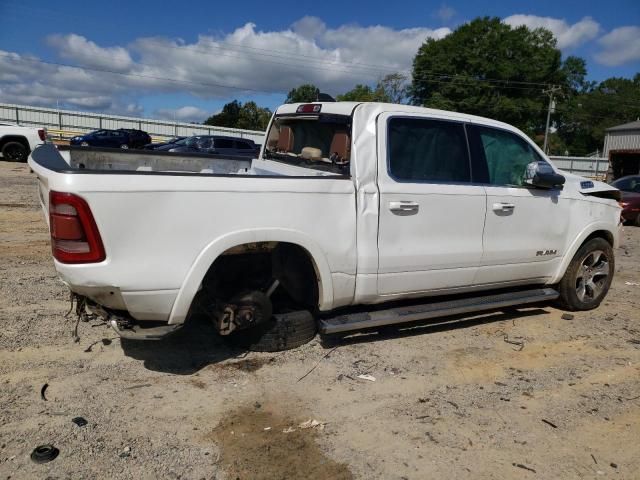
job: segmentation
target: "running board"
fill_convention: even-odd
[[[410,306],[406,306],[384,310],[349,314],[342,315],[321,320],[319,326],[320,334],[333,334],[396,324],[400,324],[454,315],[492,310],[513,306],[552,301],[559,297],[559,293],[551,288],[539,288],[529,290],[474,297]]]

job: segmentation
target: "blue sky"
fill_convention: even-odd
[[[41,3],[32,0],[0,0],[0,102],[60,105],[68,108],[198,121],[232,99],[255,100],[258,104],[273,107],[281,103],[288,89],[308,80],[331,94],[343,93],[357,83],[373,83],[386,72],[408,71],[417,48],[426,37],[442,38],[457,26],[478,16],[499,16],[512,25],[546,26],[555,32],[563,54],[586,58],[590,79],[599,80],[613,76],[631,77],[640,70],[640,1],[546,1],[524,2],[506,1],[490,3],[467,1],[428,2],[420,1],[317,2],[281,0],[277,2],[252,1],[236,2],[188,1],[121,1],[97,2],[62,0]],[[71,69],[68,65],[84,66],[87,70]]]

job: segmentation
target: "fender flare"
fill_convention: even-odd
[[[580,247],[590,235],[597,231],[605,231],[612,235],[614,242],[614,249],[617,244],[618,233],[616,229],[612,229],[610,223],[604,222],[595,222],[584,228],[571,244],[567,250],[565,255],[556,272],[548,283],[553,284],[558,283],[564,275],[571,261]]]
[[[229,249],[242,244],[262,242],[285,242],[295,244],[306,250],[311,257],[319,282],[319,307],[323,310],[330,309],[333,303],[333,290],[331,272],[328,262],[321,248],[307,235],[296,230],[276,228],[268,229],[250,229],[233,232],[217,238],[204,247],[191,266],[175,299],[168,322],[170,324],[177,324],[184,323],[194,297],[200,288],[203,279],[211,266],[220,255]]]

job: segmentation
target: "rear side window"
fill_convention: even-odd
[[[242,141],[237,141],[235,142],[236,148],[240,149],[253,150],[253,148],[249,143]]]
[[[225,139],[215,139],[215,148],[234,148],[234,144],[233,140]]]
[[[479,147],[486,160],[486,182],[492,185],[509,186],[523,186],[527,166],[533,162],[544,162],[530,144],[523,139],[513,133],[503,130],[488,127],[472,126],[473,132]]]
[[[417,118],[391,118],[388,123],[388,167],[390,175],[398,181],[415,182],[436,182],[451,183],[470,182],[470,167],[464,126],[459,123]]]

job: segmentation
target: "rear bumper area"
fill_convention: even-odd
[[[103,319],[122,338],[133,340],[160,340],[174,333],[182,328],[184,324],[168,324],[164,322],[152,322],[148,321],[138,322],[134,319],[125,313],[111,311],[99,305],[88,303],[86,305],[87,310]]]
[[[88,299],[92,302],[111,310],[126,311],[135,319],[141,321],[159,321],[164,322],[168,321],[178,290],[129,291],[123,291],[119,288],[114,286],[82,286],[78,283],[74,283],[75,278],[70,278],[58,268],[58,273],[72,292]]]

